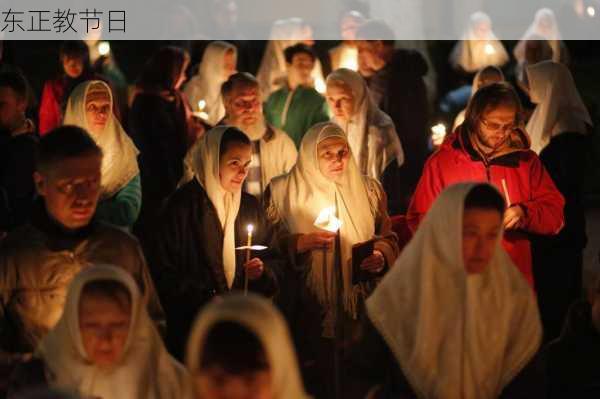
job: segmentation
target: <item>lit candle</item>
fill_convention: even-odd
[[[209,116],[207,112],[204,111],[206,106],[206,101],[203,99],[198,101],[198,111],[193,113],[194,115],[195,116],[204,120],[208,120]]]
[[[587,12],[588,16],[593,18],[595,15],[595,8],[592,6],[588,6],[587,8]]]
[[[252,224],[249,224],[247,227],[248,236],[247,237],[246,261],[247,264],[250,260],[252,243],[252,235],[254,228]],[[244,288],[244,295],[247,295],[248,291],[248,276],[247,271],[245,271]]]
[[[335,214],[336,210],[335,206],[329,206],[331,207],[324,208],[319,214],[314,223],[315,226],[322,229],[333,233],[337,233],[340,228],[342,224],[341,220],[336,217]]]
[[[488,43],[484,45],[484,50],[486,54],[487,55],[491,55],[495,53],[495,50],[492,44]]]
[[[107,41],[103,41],[99,43],[98,47],[98,51],[101,56],[105,56],[109,54],[110,50],[110,46],[108,42]]]
[[[440,146],[443,142],[446,135],[446,128],[444,124],[443,123],[439,123],[437,124],[431,128],[432,134],[432,142],[435,147]]]

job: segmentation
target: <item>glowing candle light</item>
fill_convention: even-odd
[[[204,120],[208,120],[209,116],[207,112],[205,112],[206,105],[207,105],[205,100],[203,99],[198,101],[198,111],[193,113],[193,115],[199,118]]]
[[[98,47],[98,51],[101,56],[105,56],[109,54],[110,52],[110,45],[108,42],[104,41],[103,41],[99,43]]]
[[[495,50],[492,44],[488,43],[484,46],[485,55],[493,55],[495,52]]]
[[[586,10],[588,15],[588,16],[593,18],[595,15],[595,8],[591,6],[588,6]]]
[[[329,206],[331,207],[324,208],[319,214],[314,223],[315,226],[319,228],[330,232],[335,233],[341,228],[342,222],[335,215],[336,210],[335,206]]]
[[[252,235],[254,230],[254,226],[250,223],[247,227],[248,236],[247,237],[246,261],[247,264],[250,260],[252,243]],[[245,271],[244,288],[244,295],[247,295],[248,291],[248,276],[247,271]]]
[[[439,123],[437,124],[431,128],[432,134],[432,142],[434,146],[440,146],[443,142],[446,135],[446,128],[444,124],[443,123]]]

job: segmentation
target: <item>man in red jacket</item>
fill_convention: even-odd
[[[564,200],[536,154],[530,150],[529,136],[520,128],[518,123],[521,112],[521,104],[513,88],[507,83],[496,83],[479,89],[468,104],[464,123],[458,127],[454,134],[448,137],[438,151],[429,158],[411,201],[407,215],[408,224],[413,232],[440,192],[446,187],[458,182],[475,181],[485,181],[495,185],[504,196],[507,204],[504,220],[505,232],[503,242],[504,247],[527,280],[533,286],[531,251],[528,233],[547,235],[557,234],[563,226],[563,216]]]

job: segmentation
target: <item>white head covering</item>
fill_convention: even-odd
[[[186,157],[186,161],[191,164],[195,178],[205,190],[218,215],[224,233],[223,252],[223,265],[228,287],[231,288],[235,276],[236,266],[235,243],[235,221],[239,211],[241,199],[241,189],[233,194],[227,191],[221,186],[219,170],[220,155],[220,146],[223,135],[229,129],[235,129],[230,126],[218,126],[207,132],[192,148]]]
[[[367,83],[358,73],[348,69],[343,68],[333,71],[327,78],[327,84],[334,82],[340,82],[351,89],[354,99],[354,114],[348,123],[339,120],[333,115],[332,120],[342,127],[346,132],[351,149],[361,173],[376,179],[379,179],[386,167],[395,159],[400,167],[405,159],[401,144],[395,129],[393,122],[389,116],[379,109],[370,95]]]
[[[514,56],[519,64],[523,63],[525,60],[525,45],[526,41],[537,37],[546,39],[549,43],[553,53],[552,60],[556,62],[561,62],[561,36],[556,18],[554,12],[548,8],[542,8],[537,11],[535,15],[534,20],[525,33],[513,51]]]
[[[198,316],[191,331],[187,347],[186,364],[190,373],[194,374],[198,371],[203,354],[206,338],[214,326],[220,322],[234,322],[246,328],[258,338],[262,345],[272,373],[273,399],[303,399],[308,397],[304,390],[298,368],[297,359],[285,321],[275,307],[268,301],[253,294],[246,296],[231,294],[206,306]]]
[[[488,15],[480,11],[470,15],[469,24],[462,38],[455,46],[450,56],[450,62],[455,67],[459,66],[467,72],[474,72],[488,65],[502,66],[509,61],[509,57],[504,47],[492,31],[492,21]],[[489,29],[482,38],[478,33],[476,28],[482,24],[487,24]]]
[[[366,303],[369,317],[390,348],[411,386],[420,398],[447,398],[482,399],[498,397],[502,390],[533,357],[540,345],[542,334],[537,305],[533,292],[501,246],[499,232],[494,254],[485,271],[476,275],[467,274],[462,257],[462,228],[465,197],[478,184],[462,183],[448,188],[437,198],[411,241]]]
[[[351,157],[348,162],[345,172],[340,182],[336,183],[330,180],[320,171],[317,150],[318,144],[328,138],[337,137],[347,140],[346,133],[337,125],[328,121],[314,125],[304,136],[300,148],[298,161],[290,173],[274,179],[271,184],[272,201],[290,232],[304,234],[320,231],[313,225],[321,210],[335,205],[338,217],[342,223],[340,231],[341,251],[340,257],[343,285],[340,292],[336,285],[335,254],[333,250],[328,251],[325,261],[322,250],[312,252],[312,261],[307,284],[324,306],[330,306],[335,304],[339,295],[343,296],[345,309],[352,315],[356,316],[356,304],[362,289],[360,285],[352,286],[351,248],[353,244],[363,242],[373,238],[375,231],[375,218],[377,214],[377,204],[371,204],[368,197],[365,176],[361,175],[355,162]]]
[[[526,127],[532,142],[531,149],[538,153],[549,143],[551,138],[559,134],[567,132],[577,132],[583,134],[588,133],[588,127],[593,125],[589,114],[578,92],[571,74],[565,65],[551,61],[544,61],[527,67],[527,71],[529,83],[529,93],[531,101],[537,105]]]
[[[139,172],[137,157],[139,152],[113,113],[113,100],[111,88],[104,82],[98,80],[94,81],[86,81],[76,86],[68,100],[63,125],[75,125],[86,130],[103,151],[101,187],[102,187],[101,198],[110,198],[130,182]],[[86,114],[86,99],[90,91],[96,92],[105,90],[110,100],[110,113],[104,131],[96,135],[89,127]]]
[[[128,273],[114,266],[98,265],[86,269],[77,275],[70,285],[63,315],[57,325],[42,341],[37,353],[44,361],[50,376],[50,385],[57,388],[72,390],[85,397],[143,399],[190,398],[191,388],[188,373],[181,365],[168,354],[160,337],[147,313],[135,281]],[[79,324],[79,304],[82,291],[86,284],[98,280],[112,280],[123,284],[130,292],[132,308],[130,328],[122,357],[118,364],[111,370],[100,369],[89,360],[82,342]]]
[[[257,75],[263,97],[266,99],[272,93],[284,85],[287,80],[287,74],[284,50],[304,40],[309,39],[306,35],[306,23],[300,18],[289,18],[275,21],[271,29],[270,38],[264,53]],[[323,92],[325,86],[321,63],[317,58],[311,74],[315,87],[319,92]]]
[[[208,115],[207,123],[214,126],[225,116],[225,110],[221,96],[221,86],[227,79],[224,75],[224,58],[227,52],[233,51],[234,57],[237,58],[237,50],[235,46],[229,43],[221,41],[213,41],[206,48],[201,61],[198,72],[185,86],[184,91],[194,111],[200,111],[199,106],[199,101],[204,100],[206,103],[204,110]]]

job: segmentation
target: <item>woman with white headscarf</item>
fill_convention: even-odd
[[[194,112],[202,112],[206,113],[206,122],[212,126],[216,125],[225,115],[225,110],[221,96],[221,85],[236,71],[237,57],[237,50],[235,46],[229,43],[222,41],[214,41],[209,44],[205,50],[196,75],[191,78],[189,82],[185,85],[184,91]]]
[[[535,356],[541,344],[542,332],[534,293],[501,246],[504,200],[497,190],[488,184],[461,183],[450,187],[440,194],[412,239],[389,272],[366,303],[366,317],[359,343],[349,360],[353,384],[349,385],[349,398],[361,398],[369,390],[375,398],[445,398],[482,399],[527,397],[532,398],[544,397],[544,377],[538,370]]]
[[[350,147],[361,174],[366,175],[381,182],[388,197],[388,203],[393,204],[401,200],[401,195],[398,189],[398,172],[404,161],[404,153],[392,119],[377,106],[372,99],[367,83],[358,73],[344,68],[333,71],[327,78],[327,85],[326,98],[333,115],[332,120],[342,127],[346,133]]]
[[[275,21],[271,29],[270,38],[266,48],[259,68],[256,76],[260,84],[261,92],[265,101],[271,93],[284,86],[286,81],[287,75],[286,63],[284,53],[285,49],[297,43],[302,42],[312,46],[314,43],[312,36],[312,29],[300,18],[290,18]],[[321,63],[317,58],[312,74],[315,89],[322,94],[325,90],[325,86]]]
[[[557,236],[547,237],[536,236],[532,243],[533,264],[542,317],[548,339],[558,337],[570,304],[582,294],[582,281],[583,251],[587,241],[584,207],[584,181],[586,174],[586,161],[588,157],[588,147],[586,136],[591,132],[592,120],[579,94],[571,73],[564,64],[551,61],[544,61],[527,68],[530,98],[536,107],[527,125],[532,144],[532,149],[538,153],[541,160],[559,190],[565,198],[565,226]]]
[[[183,350],[194,316],[211,298],[233,291],[247,289],[269,297],[274,296],[277,290],[277,283],[273,270],[277,270],[279,258],[273,251],[252,251],[252,255],[247,259],[247,251],[235,249],[247,245],[248,226],[253,225],[251,244],[272,247],[269,241],[271,228],[264,215],[264,211],[255,197],[242,191],[242,187],[247,176],[252,154],[250,139],[236,127],[220,126],[209,131],[192,147],[189,156],[194,175],[193,179],[180,187],[169,199],[148,247],[148,261],[154,273],[157,290],[167,317],[168,330],[167,344],[172,353],[179,357],[183,355]]]
[[[166,350],[159,334],[146,311],[137,285],[131,276],[120,268],[106,265],[97,265],[87,268],[76,276],[70,285],[63,314],[55,328],[43,339],[32,360],[20,366],[15,372],[9,392],[9,398],[14,398],[28,390],[47,386],[75,393],[85,398],[169,399],[174,398],[191,399],[191,383],[187,371]]]
[[[101,195],[96,212],[97,219],[122,227],[129,228],[134,224],[138,217],[141,208],[142,198],[140,175],[137,159],[139,152],[134,144],[113,113],[113,101],[112,92],[107,84],[101,80],[81,82],[73,91],[68,99],[63,125],[75,125],[86,130],[103,151],[101,186]]]
[[[470,16],[467,28],[461,40],[457,42],[450,56],[450,63],[456,69],[461,69],[468,73],[474,73],[484,67],[490,65],[500,67],[506,64],[509,60],[509,56],[500,40],[495,35],[492,30],[492,22],[490,17],[485,13],[478,11]]]
[[[398,253],[397,238],[391,230],[391,223],[387,211],[386,195],[377,181],[361,174],[353,158],[345,132],[335,123],[325,122],[314,125],[304,136],[296,166],[288,174],[273,179],[266,194],[267,214],[272,222],[277,224],[277,241],[297,274],[299,298],[290,299],[293,308],[295,299],[299,300],[300,311],[297,321],[289,308],[296,333],[300,334],[301,357],[307,367],[306,372],[314,378],[312,390],[327,390],[320,393],[310,391],[318,397],[334,397],[338,380],[334,375],[338,350],[352,343],[352,331],[362,310],[363,301],[372,290],[380,277],[394,261]],[[362,244],[371,240],[370,244],[363,247],[361,258],[353,260],[353,245]],[[319,216],[329,220],[330,224],[326,226],[316,221]],[[339,221],[338,229],[332,228]]]
[[[239,396],[266,399],[308,399],[303,386],[292,341],[285,320],[276,308],[268,301],[255,295],[242,296],[233,294],[210,304],[198,315],[188,341],[186,363],[194,382],[196,398],[201,399],[222,398],[221,392],[226,392],[237,382],[247,396]]]
[[[524,34],[522,38],[518,43],[513,52],[518,64],[522,65],[526,59],[526,44],[527,40],[542,39],[547,40],[552,50],[552,61],[557,62],[567,63],[569,56],[566,48],[562,40],[555,14],[550,8],[542,8],[537,11],[535,15],[534,20]]]

